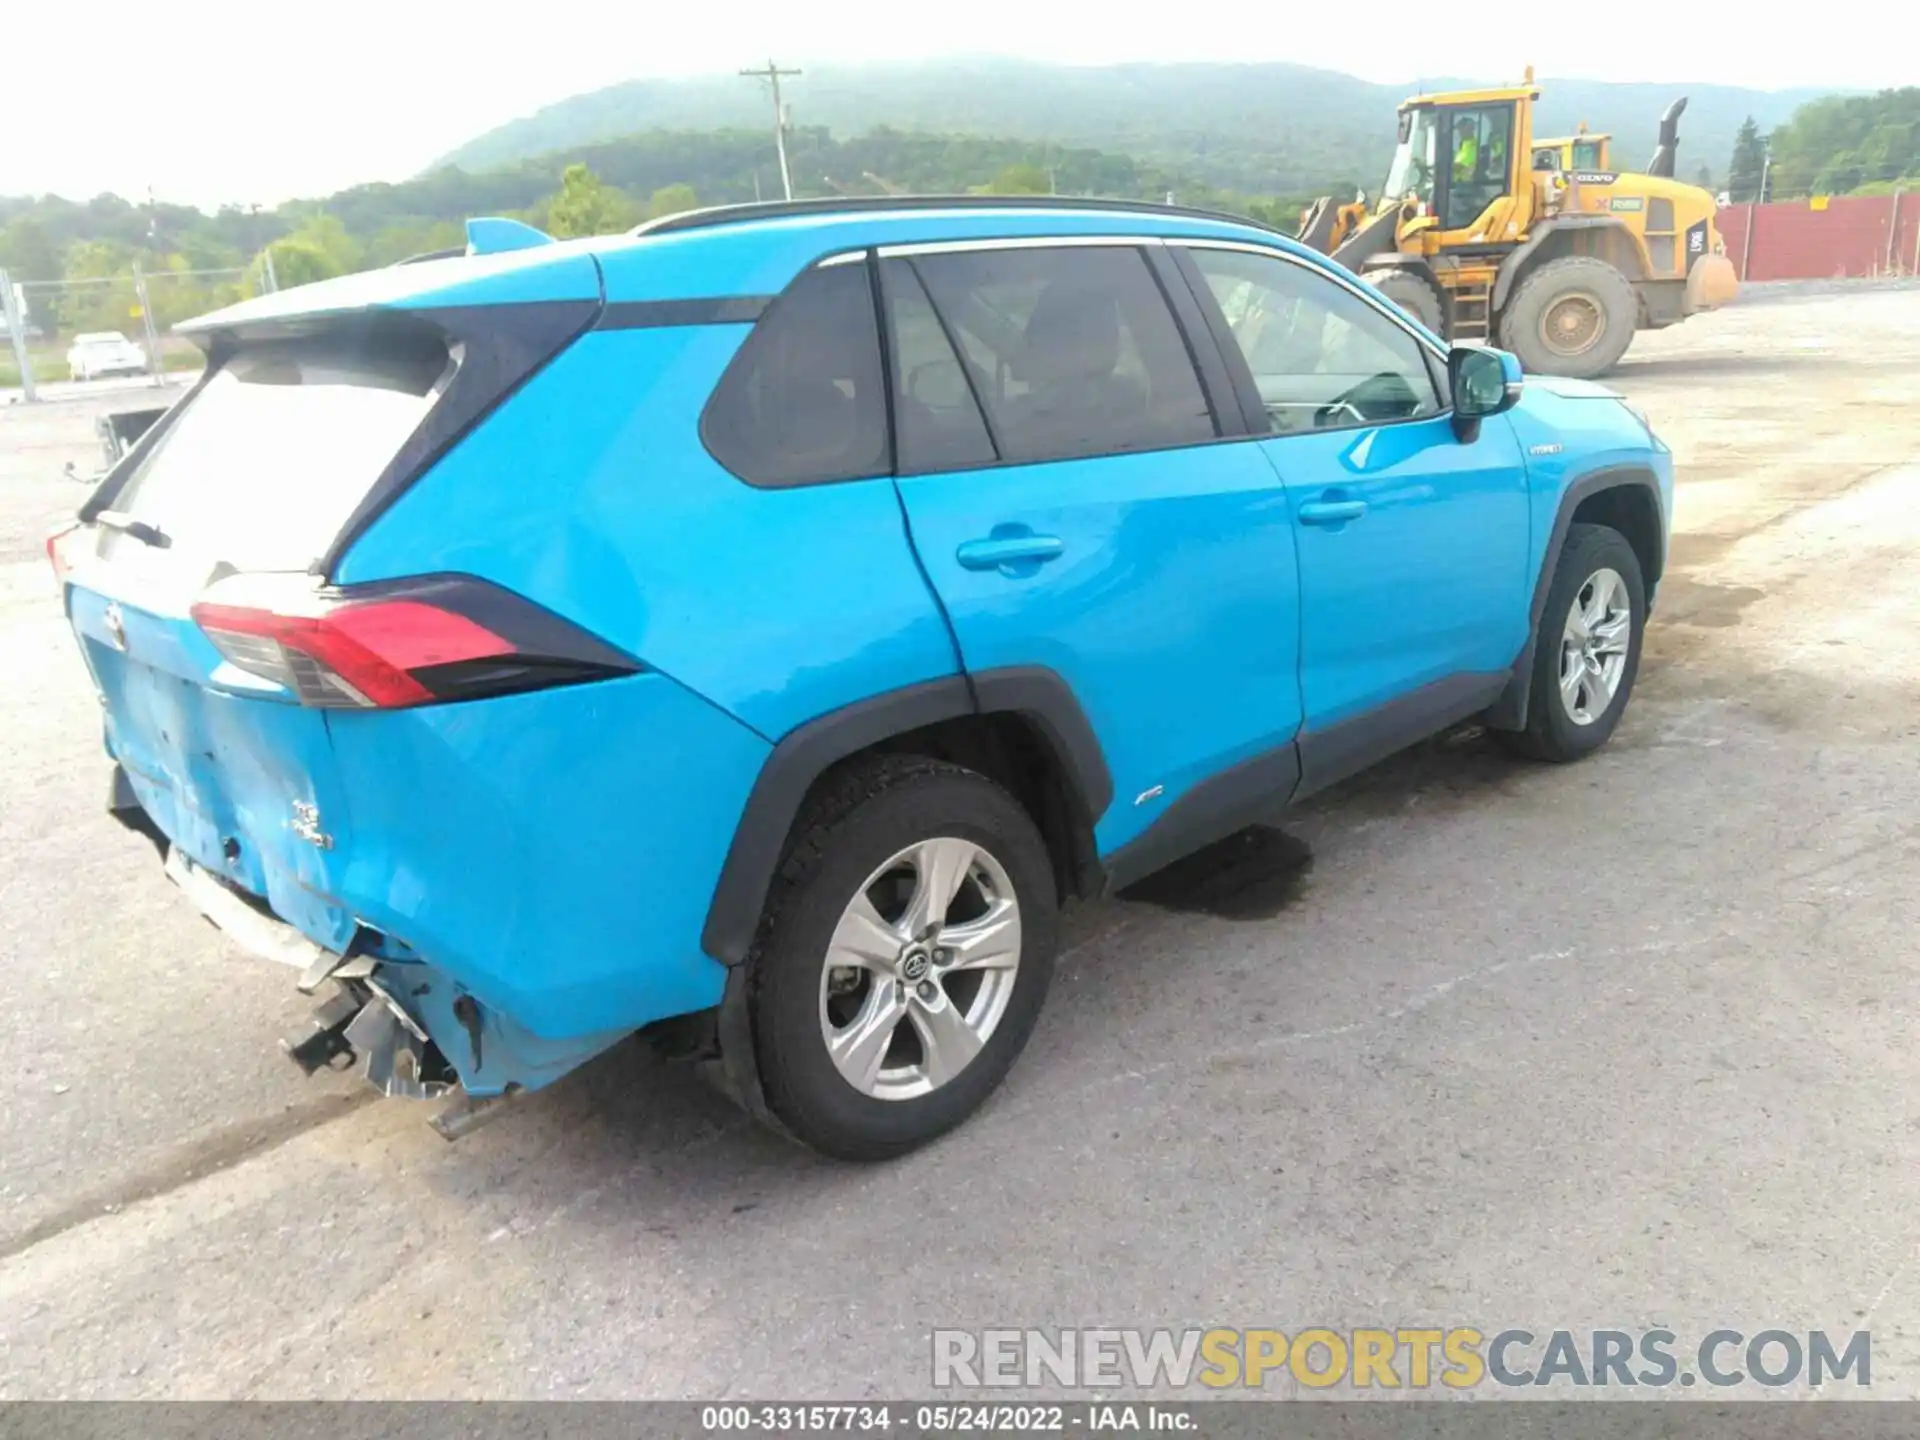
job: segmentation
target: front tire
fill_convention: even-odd
[[[1442,341],[1450,339],[1449,299],[1436,281],[1420,271],[1403,266],[1391,266],[1364,271],[1362,277]]]
[[[1539,622],[1525,725],[1519,732],[1496,732],[1512,749],[1533,758],[1559,763],[1580,759],[1607,744],[1626,708],[1638,671],[1646,614],[1645,585],[1636,553],[1624,536],[1609,527],[1578,523],[1570,526]]]
[[[1048,851],[1030,816],[1006,790],[982,774],[923,757],[889,756],[857,763],[827,781],[802,813],[747,965],[755,1055],[767,1108],[796,1138],[827,1155],[850,1160],[881,1160],[915,1148],[963,1122],[999,1085],[1028,1041],[1049,987],[1056,940],[1057,894]]]

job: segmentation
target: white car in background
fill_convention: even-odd
[[[150,368],[148,357],[142,348],[117,331],[78,334],[66,355],[71,379],[88,380],[111,374],[145,374]]]

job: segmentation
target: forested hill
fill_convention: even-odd
[[[1222,189],[1254,193],[1311,192],[1359,171],[1375,184],[1392,146],[1395,106],[1410,94],[1469,83],[1436,76],[1379,86],[1336,72],[1285,64],[1181,64],[1072,67],[1009,59],[947,60],[856,68],[808,65],[786,88],[795,123],[852,135],[877,127],[1035,139],[1122,152]],[[479,136],[440,161],[474,172],[649,129],[765,128],[770,117],[764,88],[731,74],[674,80],[636,80],[569,98]],[[1618,162],[1641,166],[1652,153],[1660,113],[1680,93],[1691,97],[1681,134],[1681,173],[1691,178],[1702,164],[1721,174],[1741,121],[1751,114],[1763,133],[1786,121],[1796,106],[1825,92],[1809,89],[1770,92],[1711,85],[1621,84],[1545,78],[1538,123],[1544,130],[1566,132],[1583,120],[1616,136]]]

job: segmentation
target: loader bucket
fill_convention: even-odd
[[[1734,267],[1725,255],[1707,254],[1695,261],[1689,271],[1686,283],[1684,305],[1685,313],[1689,315],[1730,303],[1738,294],[1739,284]]]
[[[1322,196],[1312,202],[1306,211],[1296,237],[1302,244],[1321,254],[1329,254],[1333,248],[1333,240],[1338,214],[1331,196]]]
[[[1401,213],[1396,206],[1376,215],[1355,231],[1331,252],[1331,259],[1357,272],[1366,259],[1396,249]]]

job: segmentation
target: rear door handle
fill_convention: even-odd
[[[1311,525],[1330,525],[1348,522],[1360,518],[1366,513],[1367,505],[1364,500],[1314,501],[1302,504],[1299,511],[1301,523]]]
[[[961,566],[973,570],[987,570],[1023,562],[1044,562],[1057,558],[1065,549],[1063,539],[1050,535],[1027,534],[977,539],[961,543],[956,550],[956,559]]]

